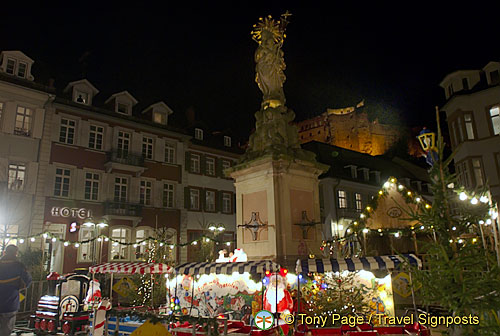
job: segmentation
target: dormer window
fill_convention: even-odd
[[[381,180],[380,173],[381,175],[380,171],[370,171],[370,173],[374,175],[375,181],[378,185],[380,182],[380,178]]]
[[[15,72],[16,61],[12,59],[9,59],[7,60],[6,73],[11,74],[13,75]]]
[[[161,101],[151,105],[142,111],[141,114],[142,114],[146,115],[148,119],[155,123],[163,125],[167,125],[168,123],[168,116],[174,112],[163,102]]]
[[[492,85],[497,84],[499,83],[500,79],[500,75],[498,70],[495,70],[490,72],[490,82]]]
[[[153,116],[153,120],[154,122],[160,124],[165,125],[167,124],[167,120],[166,115],[165,113],[158,112],[154,112]]]
[[[369,181],[370,177],[369,176],[369,169],[367,168],[359,168],[359,169],[363,174],[363,178],[365,181]]]
[[[8,74],[14,76],[32,81],[35,79],[31,74],[31,68],[34,62],[33,60],[20,51],[14,50],[12,51],[4,51],[0,52],[0,71]]]
[[[82,104],[88,105],[89,101],[89,94],[86,92],[81,91],[77,90],[76,89],[75,97],[75,101]]]
[[[453,86],[451,83],[448,87],[448,92],[449,96],[452,96],[454,93]]]
[[[203,140],[203,130],[198,128],[195,128],[195,139],[199,140]]]
[[[69,83],[64,90],[64,93],[71,93],[71,101],[84,105],[92,105],[92,100],[95,95],[99,92],[87,79],[81,79],[83,80],[74,81]]]
[[[357,167],[354,165],[348,165],[343,168],[350,168],[351,176],[351,178],[356,179],[357,177]]]
[[[23,62],[19,62],[13,59],[8,58],[6,68],[6,73],[13,75],[17,75],[19,77],[24,78],[26,77],[27,67],[27,63]]]
[[[469,90],[469,85],[468,80],[467,78],[463,78],[462,81],[463,89],[465,90]]]
[[[117,103],[116,108],[116,112],[124,114],[129,114],[129,106],[126,104],[121,103]]]
[[[231,137],[227,136],[224,136],[224,146],[229,147],[231,147]]]
[[[130,93],[126,91],[122,91],[114,94],[104,102],[105,106],[113,110],[117,113],[127,115],[132,115],[132,109],[138,102]]]
[[[20,77],[25,78],[26,75],[27,65],[26,63],[20,62],[18,68],[18,74],[16,74]]]

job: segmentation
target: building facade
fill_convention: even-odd
[[[456,71],[446,76],[440,84],[445,92],[446,103],[440,110],[445,111],[450,134],[452,148],[458,150],[454,159],[456,171],[459,179],[466,188],[473,189],[487,185],[493,198],[498,203],[500,199],[500,62],[490,62],[481,70],[464,70]]]
[[[61,91],[35,83],[31,71],[34,61],[19,51],[5,51],[0,54],[0,193],[1,200],[0,219],[2,244],[22,244],[25,240],[13,238],[49,232],[51,237],[37,237],[27,242],[32,248],[41,248],[45,254],[46,270],[66,272],[98,262],[146,260],[149,246],[135,243],[149,237],[155,237],[170,242],[169,260],[178,263],[197,259],[200,253],[196,245],[180,246],[207,235],[228,243],[227,249],[234,248],[235,221],[234,190],[233,181],[224,175],[223,170],[233,165],[241,153],[236,142],[227,134],[209,132],[206,127],[185,129],[172,127],[167,120],[173,112],[163,101],[143,107],[128,91],[118,92],[105,99],[94,99],[100,91],[85,79],[71,82]],[[100,239],[94,243],[78,244],[101,235],[130,245],[123,245]]]
[[[223,249],[231,251],[235,248],[236,218],[234,180],[224,174],[224,170],[234,165],[241,154],[241,150],[237,147],[233,138],[229,135],[209,133],[201,125],[197,127],[191,127],[190,132],[193,136],[186,151],[184,168],[187,174],[187,182],[184,193],[184,206],[187,211],[187,232],[186,241],[191,241],[204,235],[221,241],[225,245],[213,247],[217,251]],[[193,260],[204,261],[203,247],[197,244],[187,247],[187,260]]]
[[[43,198],[37,198],[37,192],[40,188],[40,181],[43,177],[43,173],[40,169],[40,160],[45,156],[40,151],[45,116],[47,111],[47,107],[54,97],[55,90],[35,83],[31,70],[34,61],[20,51],[2,51],[0,55],[0,233],[2,248],[7,244],[23,243],[9,237],[19,235],[26,236],[40,228],[43,220]],[[41,200],[42,204],[37,207],[37,201]]]
[[[161,238],[175,244],[179,242],[183,208],[182,166],[185,145],[190,137],[168,125],[168,117],[172,112],[164,102],[156,103],[144,109],[137,118],[132,112],[137,100],[127,91],[114,94],[104,102],[104,108],[98,108],[92,105],[93,97],[99,91],[85,79],[67,84],[63,95],[56,98],[52,105],[52,115],[46,120],[50,129],[45,135],[50,142],[50,151],[45,188],[44,230],[59,238],[70,241],[83,241],[102,234],[120,242],[134,243],[148,237],[156,237],[157,229],[164,233]],[[51,257],[51,270],[66,272],[78,267],[88,267],[91,263],[111,261],[139,261],[147,259],[147,245],[127,246],[104,241],[87,244],[64,246],[61,241],[49,242],[48,253]],[[172,262],[179,261],[179,252],[177,248],[172,248],[169,257]],[[90,219],[94,224],[105,223],[106,227],[83,225]]]
[[[388,178],[393,177],[397,178],[400,183],[424,195],[429,194],[429,182],[426,170],[412,163],[396,157],[392,159],[380,156],[376,157],[339,147],[326,144],[319,142],[313,141],[302,145],[303,148],[316,154],[317,161],[327,165],[331,168],[324,174],[320,176],[320,199],[321,221],[325,241],[333,238],[344,237],[348,228],[352,222],[358,219],[360,214],[365,208],[371,199],[376,195]]]

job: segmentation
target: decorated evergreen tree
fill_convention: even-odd
[[[409,211],[410,217],[419,221],[431,237],[430,243],[426,243],[425,270],[411,269],[415,280],[422,285],[418,292],[426,304],[441,306],[454,316],[464,316],[477,315],[481,321],[479,325],[462,325],[451,328],[452,335],[500,335],[500,324],[498,316],[500,309],[500,268],[495,254],[497,241],[493,240],[493,245],[488,238],[496,235],[495,222],[498,214],[491,202],[485,189],[470,191],[466,191],[459,183],[455,174],[450,173],[448,166],[453,158],[453,154],[445,160],[443,153],[444,144],[439,125],[439,114],[437,113],[438,134],[436,147],[430,149],[432,167],[429,172],[432,183],[431,188],[434,197],[432,207],[420,204],[416,211]]]
[[[334,273],[330,272],[323,275],[317,275],[310,281],[301,288],[301,295],[305,298],[307,315],[323,315],[329,317],[328,322],[331,322],[331,314],[340,314],[340,316],[356,315],[368,315],[370,311],[369,305],[373,289],[369,289],[362,285],[356,277],[356,272]]]
[[[154,305],[158,306],[166,303],[166,289],[163,283],[165,279],[163,274],[155,274],[152,276],[149,274],[139,275],[139,278],[135,281],[138,286],[137,293],[134,297],[134,303],[137,305],[149,305],[153,298]],[[175,250],[173,245],[166,244],[155,241],[149,241],[145,250],[145,261],[149,263],[163,263],[173,267],[173,260],[175,260],[173,254]],[[157,240],[162,241],[167,241],[171,239],[172,233],[166,228],[160,228],[155,230]]]

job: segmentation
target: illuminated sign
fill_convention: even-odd
[[[51,211],[51,215],[55,217],[67,217],[83,219],[90,217],[91,217],[91,210],[83,208],[79,208],[59,207],[52,207]]]
[[[69,232],[73,233],[79,230],[80,226],[77,222],[72,222],[70,225]]]

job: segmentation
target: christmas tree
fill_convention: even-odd
[[[425,270],[411,269],[415,282],[422,285],[418,292],[426,305],[437,305],[445,309],[453,316],[478,316],[480,320],[479,325],[464,324],[450,328],[452,333],[463,335],[500,335],[500,326],[498,315],[500,308],[500,271],[496,252],[497,248],[495,239],[492,245],[488,238],[496,235],[495,222],[497,218],[497,212],[485,189],[467,191],[458,181],[457,176],[449,171],[448,166],[453,158],[453,154],[445,160],[443,152],[445,146],[439,125],[439,113],[437,112],[438,133],[436,146],[428,151],[428,162],[433,164],[429,171],[434,199],[431,207],[426,207],[420,204],[416,211],[409,211],[410,217],[419,221],[426,229],[430,237],[430,243],[426,243]]]
[[[301,288],[301,292],[306,301],[306,311],[307,315],[323,315],[329,317],[334,314],[339,314],[340,316],[357,315],[369,315],[370,309],[370,300],[372,296],[373,289],[369,289],[362,285],[356,277],[358,275],[354,272],[350,272],[336,273],[330,272],[323,275],[315,275],[312,280],[308,282]],[[328,323],[333,320],[328,317]]]
[[[156,307],[166,303],[166,289],[162,282],[165,279],[163,274],[145,274],[138,277],[135,281],[138,287],[137,294],[134,298],[135,305],[149,305],[152,301]],[[162,242],[154,241],[148,241],[144,247],[144,253],[141,253],[140,250],[135,251],[137,256],[141,255],[143,260],[149,263],[163,263],[173,267],[174,255],[175,252],[173,243],[171,245],[163,243],[163,241],[171,240],[173,233],[167,228],[157,228],[155,232],[156,239]]]

